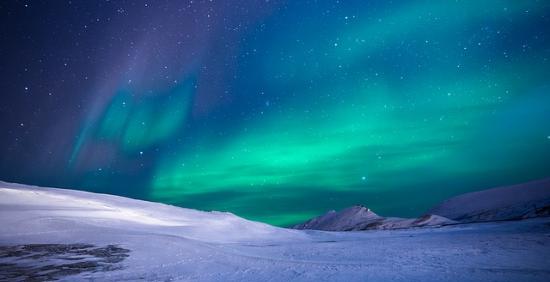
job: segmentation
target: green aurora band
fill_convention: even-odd
[[[223,142],[207,141],[198,149],[181,148],[178,154],[168,154],[160,161],[152,180],[151,199],[202,208],[228,210],[246,217],[279,225],[292,224],[332,208],[339,208],[356,203],[374,204],[374,210],[402,215],[419,213],[446,196],[484,187],[478,183],[499,184],[548,176],[550,149],[548,137],[550,114],[549,82],[550,66],[547,47],[535,46],[525,52],[518,51],[521,41],[506,54],[491,33],[510,32],[514,25],[527,25],[528,20],[549,12],[547,3],[531,1],[462,1],[413,4],[394,10],[383,10],[376,14],[366,11],[362,19],[344,23],[311,21],[299,26],[292,25],[295,15],[281,15],[273,29],[281,29],[271,33],[269,38],[259,35],[250,44],[251,48],[267,48],[266,56],[250,63],[249,67],[262,70],[261,74],[251,75],[249,82],[286,94],[284,106],[259,112],[235,134]],[[469,32],[485,25],[501,26],[502,30],[487,30],[485,38],[477,38]],[[334,34],[319,38],[317,34]],[[494,180],[475,182],[481,178]]]
[[[107,93],[104,105],[85,121],[72,149],[69,165],[72,171],[85,171],[80,182],[85,189],[108,188],[100,192],[116,193],[198,209],[230,211],[244,217],[282,226],[294,224],[331,209],[339,209],[355,204],[365,204],[380,214],[392,216],[417,216],[441,200],[460,193],[550,177],[550,35],[544,26],[550,14],[550,1],[411,1],[395,4],[358,1],[336,8],[328,2],[311,5],[301,1],[292,1],[239,34],[238,55],[230,60],[234,65],[217,70],[190,66],[162,83],[152,82],[146,77],[132,77],[134,81],[143,79],[143,84],[129,84],[126,76]],[[96,163],[108,164],[98,172]],[[215,75],[205,76],[211,70]]]

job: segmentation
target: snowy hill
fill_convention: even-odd
[[[186,238],[211,242],[228,242],[251,241],[260,237],[264,240],[270,238],[294,238],[302,235],[294,231],[257,222],[249,221],[226,212],[205,212],[156,203],[131,199],[110,195],[63,189],[34,187],[30,186],[0,182],[0,204],[2,212],[2,224],[9,232],[18,233],[39,228],[43,231],[56,228],[54,219],[93,226],[131,229],[153,229],[166,235],[185,234]]]
[[[550,179],[546,179],[517,185],[496,188],[464,194],[449,199],[431,209],[429,213],[438,215],[462,222],[473,222],[503,220],[511,220],[520,219],[550,215]]]
[[[325,214],[294,226],[295,229],[306,229],[330,231],[350,231],[390,229],[400,229],[416,227],[437,226],[447,225],[456,223],[455,221],[436,215],[426,215],[416,219],[412,219],[389,217],[388,218],[379,216],[366,207],[360,206],[353,206],[338,212],[332,210]]]
[[[547,281],[550,274],[550,219],[546,218],[502,223],[466,224],[424,229],[380,230],[365,232],[327,232],[284,229],[246,220],[229,213],[199,211],[114,196],[69,190],[0,183],[0,281],[295,281]],[[378,218],[373,213],[363,208],[352,208],[345,213],[357,214],[361,218]],[[439,219],[437,216],[420,219],[416,224]]]

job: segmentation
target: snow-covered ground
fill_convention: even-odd
[[[19,281],[13,276],[20,275],[20,280],[31,277],[51,277],[63,280],[131,281],[135,280],[156,281],[485,281],[550,281],[550,219],[544,218],[507,222],[455,225],[438,228],[352,232],[335,232],[307,231],[284,229],[246,220],[228,213],[204,212],[113,196],[76,191],[0,183],[0,280]]]

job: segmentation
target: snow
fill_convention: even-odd
[[[496,188],[464,194],[448,199],[428,212],[463,222],[476,222],[502,220],[510,220],[550,215],[550,178],[517,185]]]
[[[257,239],[293,237],[302,236],[297,232],[286,229],[274,227],[263,223],[247,221],[230,213],[220,212],[205,212],[138,200],[103,194],[98,194],[72,190],[34,187],[10,184],[0,182],[0,202],[2,213],[2,220],[13,221],[22,216],[40,223],[42,218],[53,218],[101,226],[122,227],[141,230],[145,227],[157,230],[161,227],[163,232],[169,234],[181,234],[180,230],[184,229],[187,238],[202,240],[222,242],[231,242],[248,241]],[[25,221],[16,226],[21,229]],[[7,217],[8,214],[13,214],[13,217]],[[209,230],[204,230],[206,225]]]
[[[52,265],[68,259],[94,260],[106,263],[105,250],[116,249],[110,245],[119,246],[116,267],[93,271],[86,271],[58,277],[62,281],[94,280],[99,281],[364,281],[547,281],[550,276],[550,219],[542,218],[519,221],[453,225],[439,228],[420,228],[400,230],[384,230],[353,232],[331,232],[285,229],[243,219],[229,213],[205,212],[107,195],[68,190],[27,186],[0,182],[0,245],[12,250],[11,255],[0,255],[0,281],[4,270],[19,267],[13,251],[18,246],[29,244],[52,244],[33,246],[34,249],[55,249],[55,255],[44,257],[37,265]],[[60,252],[63,248],[55,244],[72,244],[67,255]],[[370,216],[369,211],[359,211],[362,215]],[[76,258],[71,257],[75,251],[80,255]],[[30,264],[28,256],[23,262]],[[435,217],[424,220],[439,220]]]

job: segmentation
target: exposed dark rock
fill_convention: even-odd
[[[30,244],[28,245],[0,246],[0,281],[47,281],[56,280],[65,276],[88,272],[112,271],[122,268],[121,262],[129,255],[130,250],[113,245],[109,245],[102,247],[95,246],[90,244]]]

